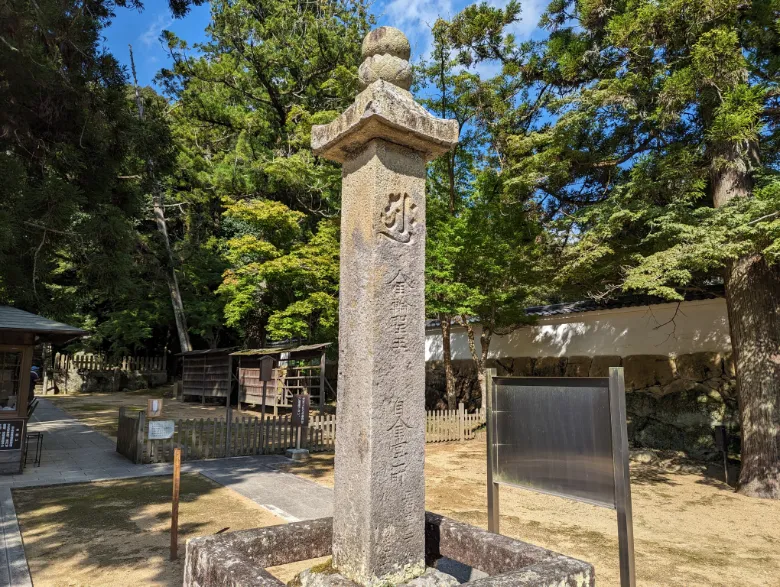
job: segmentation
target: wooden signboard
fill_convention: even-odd
[[[161,417],[163,409],[163,401],[162,397],[157,399],[148,399],[147,410],[147,417],[150,418]]]
[[[310,398],[308,394],[299,394],[293,396],[291,424],[294,426],[299,426],[304,427],[308,426],[309,418]]]
[[[13,420],[0,420],[0,450],[19,450],[22,446],[22,438],[24,427],[24,419],[15,419]]]
[[[273,365],[274,361],[271,356],[264,356],[260,362],[260,380],[264,382],[271,381],[273,378]]]
[[[169,439],[173,436],[175,428],[175,424],[173,420],[158,420],[154,421],[149,421],[149,432],[148,436],[149,440]]]

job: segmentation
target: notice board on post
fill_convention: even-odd
[[[620,552],[621,586],[626,587],[635,585],[632,521],[624,381],[622,368],[610,368],[610,377],[592,378],[497,377],[492,369],[487,378],[488,510],[488,526],[490,531],[498,533],[499,521],[499,486],[503,484],[577,500],[617,510]]]
[[[495,403],[493,407],[496,435],[494,446],[494,481],[614,508],[614,480],[608,378],[498,378],[493,379]]]

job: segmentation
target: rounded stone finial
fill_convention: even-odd
[[[363,89],[372,83],[380,79],[405,89],[409,90],[412,80],[412,73],[409,61],[411,50],[409,42],[405,35],[399,30],[393,27],[384,26],[371,31],[365,38],[362,45],[362,56],[364,60],[360,66],[358,72],[360,84]]]

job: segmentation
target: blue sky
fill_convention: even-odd
[[[208,4],[193,8],[185,18],[175,20],[171,17],[165,1],[161,0],[147,0],[145,10],[141,12],[129,9],[117,9],[114,21],[105,32],[105,47],[123,64],[129,66],[129,43],[133,48],[140,85],[151,85],[156,72],[170,64],[170,60],[159,39],[162,29],[170,30],[191,44],[205,40],[205,29],[210,19],[210,8]],[[456,14],[471,2],[464,0],[379,0],[373,4],[373,11],[380,25],[390,25],[398,27],[406,33],[412,45],[414,59],[426,54],[430,47],[430,28],[438,16],[447,18]],[[548,0],[522,0],[523,18],[514,28],[513,32],[522,40],[533,34],[540,15]],[[506,4],[506,0],[489,0],[492,5],[501,6]]]

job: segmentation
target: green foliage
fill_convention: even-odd
[[[0,6],[0,19],[4,23],[0,51],[0,100],[3,106],[0,116],[0,174],[0,296],[2,302],[79,322],[89,309],[108,304],[130,284],[127,269],[134,261],[134,224],[141,215],[142,198],[136,186],[122,178],[132,165],[133,152],[141,139],[130,110],[122,71],[113,57],[100,50],[101,33],[111,15],[109,2],[58,2],[43,0],[37,3],[7,1]]]
[[[167,183],[169,199],[182,204],[183,215],[172,220],[185,275],[196,252],[209,242],[209,252],[221,258],[221,279],[210,284],[223,321],[251,344],[263,344],[266,337],[281,339],[291,337],[334,338],[336,330],[338,278],[338,226],[333,220],[339,212],[340,168],[313,156],[310,149],[311,125],[328,122],[349,105],[356,94],[360,44],[370,23],[365,5],[350,0],[313,3],[238,0],[212,2],[212,19],[208,41],[195,47],[198,56],[191,56],[187,43],[166,32],[175,68],[162,71],[159,78],[177,106],[171,113],[173,133],[177,151],[177,170]],[[185,292],[185,308],[197,300]]]
[[[455,18],[451,35],[466,64],[493,61],[526,87],[496,124],[505,146],[502,172],[504,196],[518,202],[537,202],[549,234],[549,256],[560,260],[555,285],[563,298],[619,289],[644,291],[679,300],[681,288],[702,287],[720,279],[720,271],[730,260],[757,251],[777,263],[778,180],[778,37],[776,0],[762,0],[746,3],[733,0],[693,3],[682,0],[615,3],[599,0],[579,1],[559,0],[550,4],[541,22],[548,28],[549,38],[518,52],[505,28],[517,14],[511,7],[503,11],[485,6],[471,8]],[[745,166],[755,186],[750,196],[714,207],[711,174],[729,172]],[[518,118],[514,112],[528,113],[530,105],[536,119]],[[489,21],[501,27],[482,25],[488,12],[496,13]]]
[[[506,13],[484,6],[468,8],[456,24],[438,21],[433,28],[434,48],[430,60],[417,68],[423,103],[440,117],[457,119],[461,127],[460,143],[454,153],[443,156],[430,165],[427,184],[427,206],[428,236],[426,246],[426,293],[428,314],[466,324],[470,318],[478,320],[488,335],[482,338],[483,353],[487,351],[490,333],[506,333],[528,322],[523,308],[537,301],[544,287],[543,275],[547,266],[541,254],[543,238],[534,205],[518,205],[504,197],[504,178],[494,170],[500,164],[502,144],[501,120],[504,115],[524,116],[511,110],[505,98],[518,90],[518,85],[504,74],[485,80],[477,73],[461,66],[461,60],[469,64],[468,54],[455,52],[453,39],[470,33],[479,37],[470,44],[477,58],[486,54],[493,55],[498,45],[504,50],[514,51],[512,41],[496,35],[498,23],[512,22],[513,4]],[[475,357],[478,369],[484,368],[483,361]],[[473,17],[462,30],[460,24]]]

